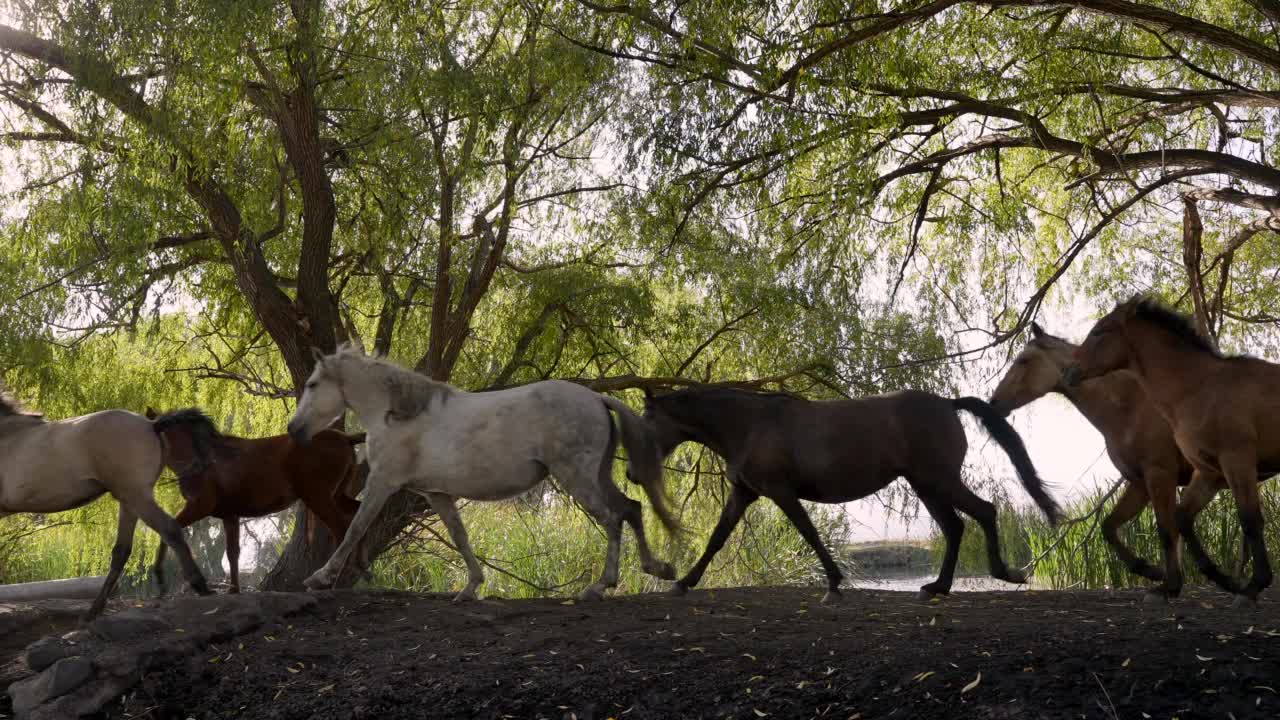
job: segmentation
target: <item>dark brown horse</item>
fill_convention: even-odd
[[[357,466],[353,445],[364,441],[364,434],[351,435],[335,430],[323,430],[303,449],[287,435],[249,439],[220,434],[211,422],[191,424],[175,424],[158,431],[162,439],[164,463],[176,474],[186,505],[175,519],[184,528],[206,517],[217,517],[223,522],[232,593],[240,591],[238,568],[240,517],[262,517],[285,509],[299,499],[325,525],[336,541],[341,541],[360,503],[346,494],[354,478]],[[160,545],[152,571],[163,588],[163,563],[166,546]],[[169,416],[205,416],[197,409],[172,412]],[[153,417],[156,413],[148,407],[146,416]],[[206,462],[197,459],[204,456],[212,459]]]
[[[683,390],[660,396],[646,395],[645,416],[655,424],[664,458],[685,441],[699,442],[723,456],[732,492],[702,556],[672,588],[672,594],[683,594],[697,583],[748,507],[762,495],[774,501],[820,558],[829,582],[824,602],[839,600],[842,574],[799,501],[842,503],[872,495],[898,477],[906,478],[944,534],[947,546],[938,579],[920,588],[922,598],[950,592],[964,526],[957,509],[974,518],[984,529],[992,577],[1015,583],[1026,582],[1022,574],[1007,567],[1000,553],[995,507],[969,490],[962,482],[961,469],[967,450],[966,434],[956,412],[961,409],[974,414],[1009,455],[1024,486],[1053,523],[1058,519],[1058,506],[1046,492],[1018,435],[1000,414],[979,398],[948,399],[927,392],[910,390],[852,400],[812,401],[787,394],[767,394],[717,388]]]
[[[1190,483],[1192,468],[1179,451],[1169,424],[1148,399],[1135,374],[1120,371],[1082,382],[1077,386],[1068,388],[1061,375],[1071,364],[1078,346],[1049,334],[1033,323],[1031,340],[1018,355],[991,397],[990,404],[1004,415],[1053,391],[1065,396],[1104,437],[1108,455],[1126,482],[1124,492],[1101,524],[1103,536],[1131,572],[1161,583],[1150,590],[1149,598],[1177,597],[1182,587],[1179,534],[1175,520],[1178,486]],[[1163,552],[1164,569],[1153,566],[1127,548],[1120,540],[1119,529],[1140,514],[1149,502],[1153,506]]]
[[[1175,511],[1176,523],[1201,571],[1219,586],[1237,595],[1236,605],[1252,604],[1273,579],[1264,539],[1264,520],[1259,498],[1258,479],[1280,471],[1280,365],[1249,357],[1225,357],[1195,329],[1188,318],[1140,296],[1121,304],[1095,324],[1064,377],[1069,386],[1119,370],[1130,370],[1136,375],[1148,397],[1171,426],[1177,446],[1193,467],[1193,477]],[[1195,532],[1194,519],[1225,483],[1233,493],[1246,542],[1253,556],[1253,577],[1244,587],[1220,571],[1206,554]]]

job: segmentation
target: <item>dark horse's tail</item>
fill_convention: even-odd
[[[203,472],[215,459],[214,452],[228,449],[226,439],[214,423],[207,415],[195,407],[172,411],[152,418],[153,430],[159,435],[170,430],[181,429],[189,433],[194,456],[188,467],[182,470],[174,469],[178,474],[184,476]]]
[[[1046,515],[1052,524],[1056,525],[1060,519],[1060,509],[1057,503],[1046,491],[1021,438],[1013,427],[988,402],[976,397],[963,397],[952,400],[954,408],[972,413],[981,422],[991,436],[1005,450],[1019,475],[1021,482],[1036,503]]]

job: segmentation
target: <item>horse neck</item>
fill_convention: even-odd
[[[726,394],[721,395],[709,394],[695,400],[691,405],[697,410],[682,419],[687,425],[698,428],[699,434],[694,440],[709,447],[726,459],[736,456],[743,440],[747,437],[750,426],[755,420],[756,409],[749,398]]]
[[[1086,419],[1105,436],[1124,431],[1129,422],[1133,409],[1145,401],[1142,388],[1135,378],[1122,372],[1117,372],[1082,382],[1078,387],[1067,387],[1062,382],[1054,389],[1068,399]]]
[[[1164,331],[1154,328],[1144,328],[1139,334],[1130,329],[1126,331],[1132,360],[1131,367],[1148,398],[1169,418],[1174,407],[1186,397],[1200,388],[1205,377],[1223,360],[1201,350],[1188,347],[1176,341]]]
[[[348,361],[342,369],[343,392],[347,404],[365,427],[372,427],[383,419],[389,407],[386,386],[382,379],[382,368],[376,368]]]

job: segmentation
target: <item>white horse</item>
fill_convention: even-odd
[[[0,517],[20,513],[52,513],[78,508],[109,492],[119,503],[117,535],[111,556],[110,570],[86,618],[91,619],[101,613],[131,553],[135,528],[139,519],[158,533],[163,541],[176,552],[190,586],[202,595],[210,592],[176,521],[155,503],[152,490],[162,470],[162,447],[159,432],[173,425],[209,423],[199,412],[181,411],[160,416],[153,422],[137,414],[122,410],[108,410],[54,422],[46,420],[41,415],[22,412],[15,402],[0,392]],[[196,462],[208,462],[202,456]]]
[[[316,355],[316,363],[287,431],[301,444],[352,409],[366,428],[370,471],[362,503],[343,540],[326,564],[304,582],[311,589],[331,586],[390,495],[403,488],[423,494],[444,523],[469,570],[469,581],[454,600],[473,600],[484,577],[455,504],[455,498],[492,501],[518,496],[542,482],[548,473],[606,529],[608,545],[605,567],[600,579],[582,593],[582,599],[597,599],[617,584],[622,522],[627,522],[635,532],[644,571],[662,579],[674,579],[672,566],[653,557],[645,539],[641,504],[625,496],[611,481],[616,439],[610,409],[619,416],[623,442],[629,454],[629,476],[642,485],[665,527],[678,527],[665,505],[659,452],[651,428],[623,403],[570,382],[551,380],[500,391],[469,393],[345,346],[332,356]]]

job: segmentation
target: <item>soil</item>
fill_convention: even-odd
[[[615,597],[594,604],[559,600],[491,600],[457,605],[444,596],[362,591],[327,593],[315,607],[147,675],[133,690],[107,708],[107,718],[510,718],[837,718],[841,720],[883,718],[1280,718],[1280,603],[1265,600],[1258,609],[1232,609],[1225,594],[1194,589],[1170,606],[1146,607],[1138,591],[960,593],[936,602],[920,602],[907,593],[849,590],[838,607],[820,606],[821,590],[802,588],[746,588],[692,592],[684,598],[649,595]],[[6,635],[0,649],[13,654],[20,645]],[[74,624],[66,617],[41,627]]]

